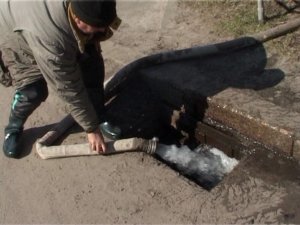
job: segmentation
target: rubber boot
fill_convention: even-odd
[[[23,126],[25,122],[24,120],[19,118],[12,112],[11,113],[9,118],[9,122],[5,129],[5,136],[3,144],[3,151],[6,156],[10,158],[16,158],[20,155],[21,151],[19,147],[19,140],[23,132]]]
[[[93,105],[96,112],[99,117],[99,119],[101,122],[100,126],[99,126],[102,133],[105,137],[112,140],[118,140],[121,134],[121,129],[118,127],[109,122],[108,121],[106,118],[105,108],[103,102],[103,96],[102,92],[96,89],[88,89],[89,97]]]
[[[7,157],[16,158],[19,156],[22,150],[19,145],[19,140],[23,132],[23,126],[27,119],[31,114],[41,103],[43,101],[47,98],[48,94],[47,84],[46,84],[45,80],[39,80],[16,91],[13,101],[10,115],[8,124],[5,129],[5,138],[3,144],[3,149],[4,153]]]
[[[101,123],[100,126],[99,126],[102,133],[106,138],[113,140],[118,140],[120,138],[121,134],[121,129],[117,126],[112,125],[111,123],[106,121],[106,122]]]

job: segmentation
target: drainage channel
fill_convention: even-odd
[[[247,146],[243,145],[239,138],[233,136],[217,129],[207,124],[198,121],[195,133],[195,137],[198,143],[199,143],[196,148],[192,149],[185,145],[179,147],[175,145],[170,145],[158,144],[155,154],[167,164],[181,174],[207,190],[211,190],[221,182],[225,176],[229,175],[235,168],[243,157],[244,158]]]
[[[196,139],[200,141],[201,143],[216,147],[217,148],[224,152],[224,153],[230,157],[236,158],[237,159],[241,159],[242,154],[241,151],[245,146],[242,145],[238,139],[214,128],[206,124],[200,122],[197,124],[197,128],[195,134]]]
[[[217,186],[221,181],[233,171],[240,161],[250,156],[257,147],[261,153],[262,149],[268,150],[263,145],[240,135],[229,132],[230,128],[227,128],[227,133],[225,126],[218,124],[219,129],[203,122],[198,122],[195,132],[195,138],[200,143],[194,150],[185,145],[179,147],[174,145],[167,145],[159,144],[155,152],[157,156],[165,162],[169,166],[177,171],[182,175],[186,177],[207,190],[210,190]],[[220,129],[221,126],[223,130]]]

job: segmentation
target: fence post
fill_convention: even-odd
[[[264,7],[263,0],[257,0],[258,14],[258,19],[259,23],[262,23],[260,24],[264,23]]]

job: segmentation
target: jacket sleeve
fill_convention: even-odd
[[[88,96],[88,94],[81,77],[82,75],[77,59],[77,53],[75,48],[66,44],[63,48],[55,43],[44,42],[36,37],[35,37],[27,33],[26,39],[33,52],[35,58],[39,68],[41,71],[48,84],[66,103],[71,114],[79,125],[87,132],[91,132],[97,128],[99,124],[99,119]]]

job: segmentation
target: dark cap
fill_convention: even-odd
[[[114,20],[117,16],[116,13],[116,1],[114,0],[71,0],[71,4],[72,12],[81,20],[87,24],[93,26],[101,27],[104,26],[109,26]]]

